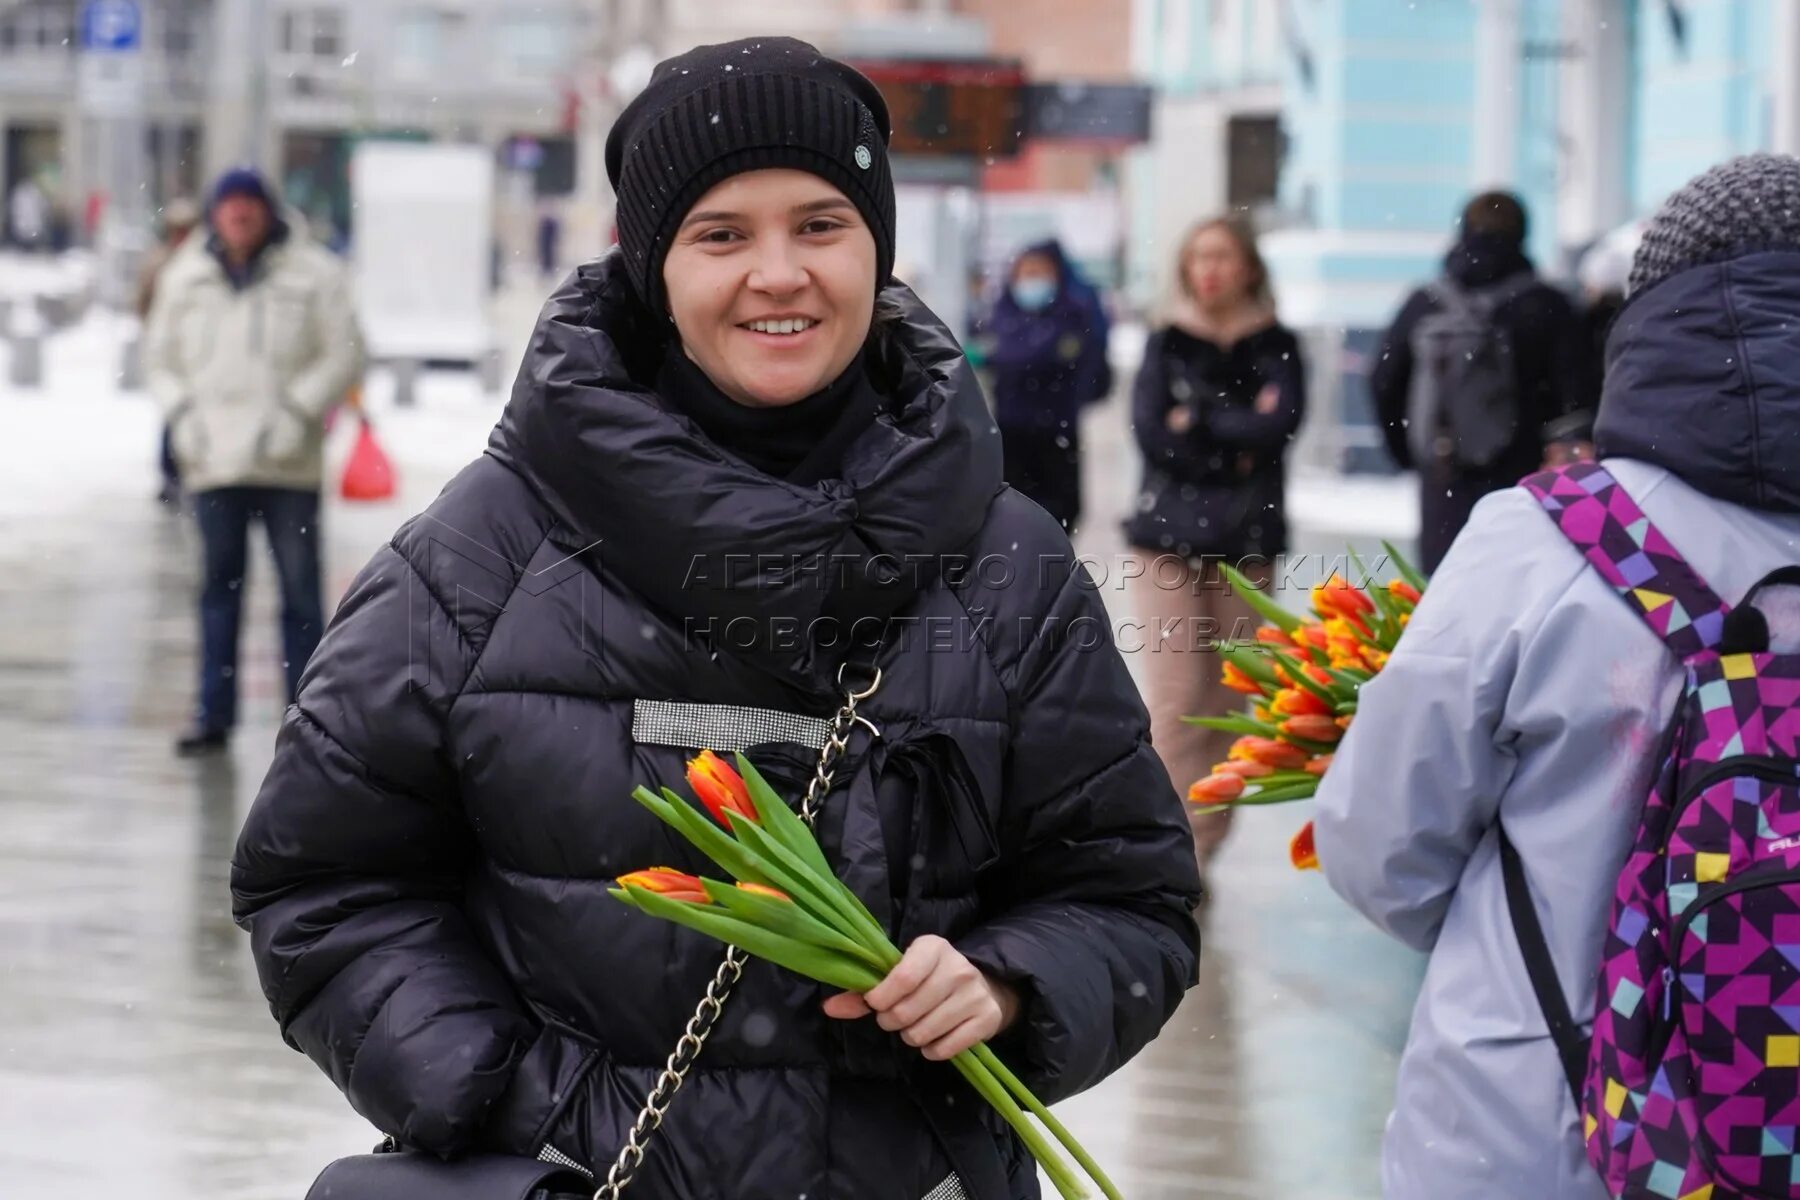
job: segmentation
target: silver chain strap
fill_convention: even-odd
[[[722,1014],[723,1008],[740,977],[748,957],[736,947],[730,947],[653,1087],[604,1183],[595,1192],[592,1200],[618,1200],[641,1166],[651,1139]],[[831,790],[835,766],[847,748],[851,729],[860,722],[873,731],[874,727],[856,713],[857,704],[875,693],[881,682],[881,671],[876,667],[867,686],[858,691],[844,684],[844,668],[839,668],[838,683],[846,687],[844,703],[835,716],[798,814],[810,828]]]

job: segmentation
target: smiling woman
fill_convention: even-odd
[[[801,401],[838,379],[858,357],[871,326],[876,290],[877,253],[873,234],[850,199],[820,177],[793,169],[764,169],[731,177],[706,191],[677,231],[664,262],[664,287],[683,351],[730,400],[749,407],[781,407]]]
[[[663,64],[608,137],[621,246],[575,272],[546,304],[490,446],[358,578],[314,659],[235,857],[234,894],[277,1020],[368,1116],[438,1175],[409,1188],[331,1194],[353,1200],[447,1199],[437,1155],[564,1164],[596,1176],[636,1163],[628,1200],[792,1200],[797,1196],[1034,1200],[1032,1157],[945,1060],[990,1038],[1036,1095],[1051,1102],[1096,1083],[1154,1037],[1195,975],[1197,875],[1184,811],[1147,740],[1147,717],[1116,650],[1057,632],[1106,627],[1106,611],[1055,519],[1003,484],[999,434],[957,339],[892,274],[895,229],[886,104],[868,79],[801,42],[772,38],[700,48]],[[616,877],[658,862],[685,874],[705,867],[629,798],[635,784],[682,786],[685,760],[702,747],[742,750],[784,795],[811,790],[822,854],[904,956],[867,994],[835,994],[759,960],[727,980],[714,943],[621,907],[609,897]],[[716,1017],[721,985],[730,1003],[668,1103],[663,1066],[701,996]],[[908,630],[959,622],[954,651]],[[956,564],[1011,561],[996,585]],[[631,1129],[654,1129],[647,1155],[620,1144]],[[419,646],[447,649],[440,663],[408,657]],[[852,689],[854,721],[831,722]],[[656,1088],[660,1123],[639,1116]],[[439,603],[479,593],[492,607]]]

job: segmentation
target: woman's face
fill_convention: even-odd
[[[662,271],[671,314],[685,352],[728,397],[749,407],[776,407],[792,404],[822,389],[844,372],[862,347],[870,329],[876,292],[875,239],[857,209],[839,190],[815,175],[795,170],[769,169],[738,174],[713,187],[694,204],[675,234]]]
[[[1253,270],[1234,237],[1222,227],[1212,226],[1198,232],[1189,243],[1184,259],[1185,280],[1189,294],[1203,309],[1225,309],[1249,299]]]

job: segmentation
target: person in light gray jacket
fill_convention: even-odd
[[[1387,1200],[1599,1200],[1606,1191],[1586,1160],[1576,1112],[1510,923],[1496,845],[1500,822],[1517,848],[1571,1011],[1588,1019],[1611,899],[1680,689],[1682,667],[1521,488],[1486,497],[1442,564],[1387,668],[1363,690],[1357,718],[1320,790],[1316,823],[1317,854],[1332,888],[1382,928],[1430,958],[1400,1070],[1382,1157]],[[1774,567],[1800,561],[1800,250],[1800,160],[1762,154],[1716,167],[1671,197],[1649,226],[1634,263],[1630,299],[1613,330],[1595,440],[1601,460],[1703,578],[1731,603]],[[1778,640],[1800,633],[1799,618],[1776,630]]]
[[[192,492],[204,549],[201,682],[197,724],[176,743],[185,756],[222,750],[236,718],[238,637],[250,520],[261,519],[269,538],[281,584],[283,650],[287,695],[290,700],[323,628],[318,535],[325,416],[360,376],[364,357],[346,273],[339,260],[282,220],[271,192],[259,175],[242,169],[226,173],[215,187],[208,212],[206,236],[188,238],[159,275],[145,335],[146,376],[170,426],[172,447],[184,485]]]

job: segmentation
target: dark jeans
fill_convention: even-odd
[[[267,487],[224,487],[198,493],[193,501],[203,543],[204,579],[200,603],[202,644],[199,723],[206,730],[226,730],[236,723],[238,646],[247,558],[248,532],[252,518],[261,519],[273,552],[281,591],[281,622],[287,698],[293,700],[304,668],[320,639],[323,625],[318,523],[320,496],[317,491]]]

